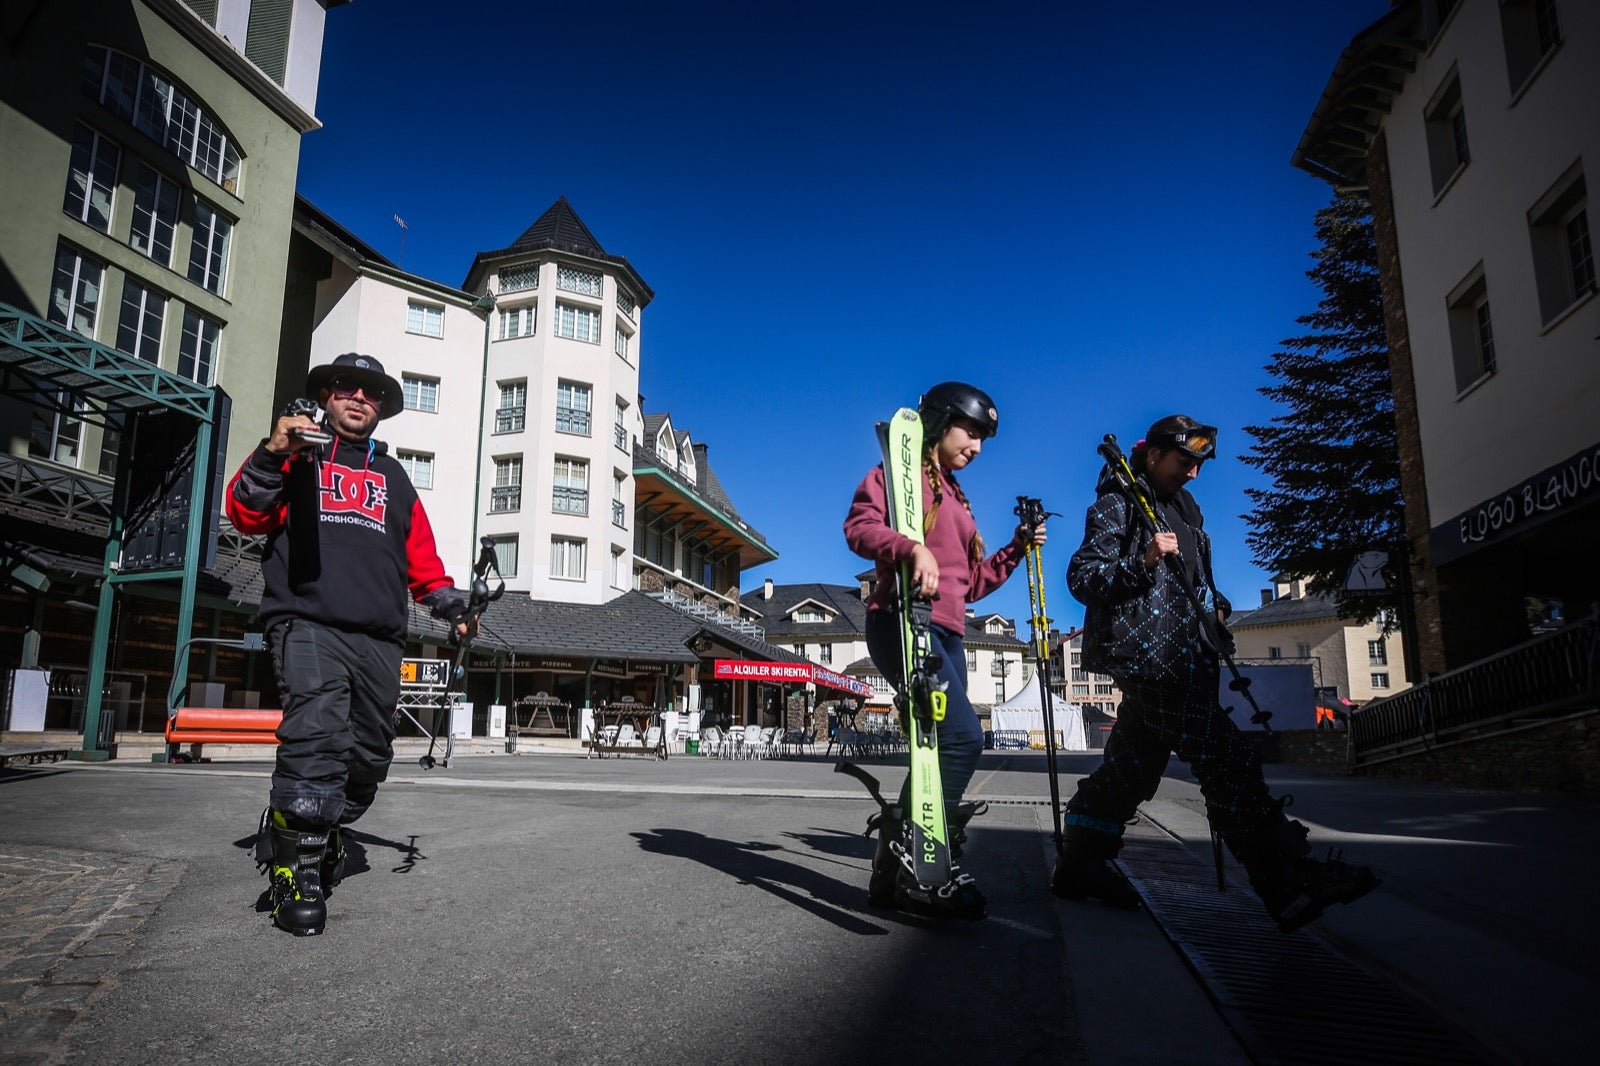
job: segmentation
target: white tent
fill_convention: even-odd
[[[1036,670],[1026,685],[1015,695],[990,710],[990,728],[995,731],[1023,731],[1043,733],[1045,729],[1039,675]],[[1078,705],[1052,699],[1052,710],[1061,751],[1089,751],[1084,729],[1082,709]]]

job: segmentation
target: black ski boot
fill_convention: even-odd
[[[1267,820],[1253,830],[1230,834],[1228,844],[1247,872],[1252,887],[1282,932],[1291,932],[1318,919],[1329,905],[1350,903],[1375,889],[1381,882],[1369,867],[1342,862],[1338,852],[1331,848],[1327,861],[1309,858],[1308,828],[1302,823],[1289,819],[1281,813],[1291,798],[1284,797]]]
[[[964,872],[959,865],[952,863],[950,881],[934,889],[924,889],[909,871],[903,871],[896,883],[900,909],[913,914],[936,919],[955,919],[978,921],[986,917],[986,900],[972,877]]]
[[[946,884],[933,889],[922,889],[914,875],[905,840],[906,825],[898,805],[887,807],[869,818],[868,833],[877,832],[878,840],[869,881],[869,904],[874,907],[900,910],[930,918],[955,918],[976,922],[986,916],[986,901],[973,878],[952,862],[951,878]],[[964,804],[964,822],[982,812],[983,804]]]
[[[952,860],[961,859],[967,840],[966,827],[973,818],[987,813],[988,806],[985,801],[959,803],[946,809],[946,824],[950,850]]]
[[[321,935],[326,925],[327,913],[322,884],[322,868],[328,848],[329,834],[326,829],[300,829],[288,827],[281,813],[275,811],[270,814],[269,832],[272,845],[272,862],[269,873],[271,881],[269,892],[273,921],[280,928],[296,936]]]
[[[904,853],[903,837],[905,826],[900,806],[886,806],[869,818],[867,834],[876,832],[878,837],[869,880],[869,906],[890,909],[897,907],[897,878],[903,869],[901,857]]]
[[[320,864],[320,873],[321,883],[324,893],[328,893],[342,882],[346,868],[346,853],[343,836],[344,827],[335,825],[328,832],[328,843]]]
[[[1123,845],[1121,832],[1114,833],[1070,822],[1074,815],[1068,814],[1069,822],[1064,829],[1064,847],[1057,861],[1051,880],[1051,893],[1059,897],[1070,900],[1097,899],[1109,906],[1121,909],[1139,909],[1140,898],[1124,875],[1110,864]]]

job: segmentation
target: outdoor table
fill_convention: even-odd
[[[663,760],[669,756],[662,729],[655,744],[646,745],[646,734],[661,711],[651,705],[626,702],[603,705],[593,711],[594,735],[585,742],[589,755],[603,757],[607,754],[650,754]],[[634,741],[625,744],[617,742],[616,735],[624,724],[632,725],[635,735]],[[611,740],[606,740],[608,728],[613,731]]]
[[[519,720],[523,709],[527,710],[527,725],[518,722],[519,732],[535,735],[558,736],[570,736],[570,704],[542,692],[537,694],[519,699],[516,704]],[[560,723],[556,722],[559,711]]]

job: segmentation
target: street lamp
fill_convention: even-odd
[[[495,294],[487,289],[471,306],[474,311],[483,311],[485,320],[483,350],[479,421],[477,425],[477,440],[474,471],[474,499],[472,511],[472,538],[467,559],[472,560],[476,558],[479,543],[478,533],[481,493],[483,438],[488,382],[487,366],[493,310],[496,304]]]

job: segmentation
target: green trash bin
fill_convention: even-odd
[[[699,739],[687,739],[685,742],[685,748],[686,754],[699,754]]]

